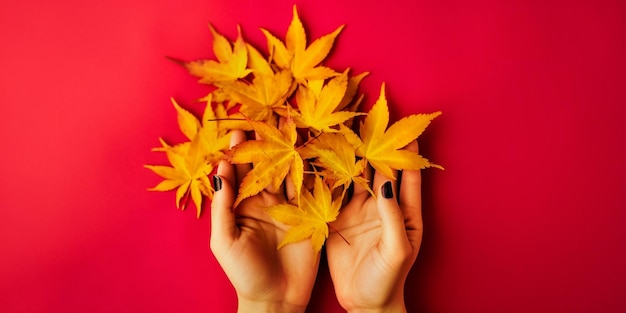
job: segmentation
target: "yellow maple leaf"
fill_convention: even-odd
[[[229,94],[230,98],[241,104],[240,112],[244,114],[249,119],[257,121],[272,121],[275,116],[274,112],[286,109],[286,99],[293,93],[295,86],[290,72],[285,70],[269,74],[261,73],[256,74],[251,83],[240,81],[236,81],[228,83],[220,84],[221,89],[225,92]]]
[[[268,75],[274,73],[270,64],[256,48],[249,44],[246,44],[247,49],[248,53],[248,68],[251,69],[254,74],[264,74]]]
[[[323,65],[344,25],[310,43],[295,4],[292,18],[283,41],[265,29],[261,29],[267,41],[269,55],[265,55],[244,40],[238,26],[236,40],[232,42],[209,25],[213,38],[213,50],[216,60],[203,60],[191,62],[174,61],[185,66],[191,74],[200,77],[200,82],[212,85],[215,89],[202,100],[207,102],[201,119],[179,105],[172,99],[181,131],[189,141],[171,147],[161,139],[162,147],[152,150],[165,152],[171,166],[159,165],[145,165],[165,179],[150,190],[163,191],[176,189],[176,206],[183,209],[191,198],[200,213],[203,196],[211,198],[213,190],[206,177],[223,158],[229,145],[231,129],[254,130],[258,139],[246,141],[229,150],[228,159],[235,164],[253,163],[253,167],[247,172],[238,189],[235,205],[269,187],[277,190],[287,178],[294,184],[297,195],[291,203],[273,206],[267,210],[275,220],[291,226],[279,246],[309,238],[315,251],[319,251],[328,235],[329,222],[335,219],[350,184],[358,184],[373,194],[368,182],[362,175],[368,166],[394,180],[394,170],[415,170],[427,167],[443,168],[430,162],[419,154],[402,149],[417,138],[440,112],[407,116],[389,127],[389,111],[383,85],[378,99],[368,114],[358,111],[364,95],[357,95],[360,83],[368,72],[349,77],[349,69],[341,73]],[[359,132],[353,131],[354,116],[367,115],[361,122]],[[296,145],[306,133],[310,140],[301,146]],[[311,170],[305,172],[304,161]]]
[[[176,110],[179,127],[184,135],[190,140],[181,144],[171,146],[161,139],[162,147],[154,148],[153,151],[165,152],[171,166],[153,165],[144,166],[166,179],[150,190],[155,191],[168,191],[176,188],[176,206],[181,209],[185,209],[189,195],[196,205],[198,218],[201,212],[202,195],[212,198],[213,190],[207,177],[222,158],[229,146],[230,136],[229,129],[220,124],[218,116],[212,106],[210,96],[201,119],[196,118],[192,113],[184,109],[173,98],[171,101]],[[218,113],[225,114],[223,107],[218,104]]]
[[[435,117],[439,116],[442,112],[436,112],[428,114],[417,114],[406,116],[392,125],[387,129],[389,118],[389,113],[383,84],[380,92],[380,96],[363,121],[360,125],[360,138],[353,136],[345,137],[357,142],[357,155],[365,158],[375,169],[391,179],[395,179],[392,169],[416,170],[431,167],[443,169],[441,166],[431,163],[427,159],[416,153],[401,149],[412,141],[417,139]]]
[[[328,223],[333,222],[338,216],[341,205],[341,199],[332,199],[332,194],[327,185],[322,182],[321,178],[316,177],[312,193],[305,188],[300,196],[300,207],[290,204],[281,204],[272,206],[267,209],[268,214],[277,221],[287,225],[291,226],[278,246],[279,249],[287,244],[292,243],[311,238],[312,247],[315,252],[319,252],[329,234]]]
[[[312,164],[322,169],[318,173],[325,178],[325,181],[332,182],[331,189],[334,189],[340,186],[344,187],[343,192],[345,193],[349,185],[353,182],[358,184],[373,194],[369,186],[369,181],[361,176],[367,164],[364,159],[356,160],[355,152],[356,148],[350,144],[343,134],[339,133],[323,133],[298,150],[304,159],[314,159]]]
[[[202,207],[202,195],[212,198],[213,190],[207,176],[213,171],[214,165],[206,161],[209,151],[209,146],[203,136],[203,132],[198,132],[191,142],[187,142],[176,146],[169,146],[162,140],[163,148],[171,166],[155,165],[145,165],[145,167],[151,170],[165,179],[154,187],[149,189],[151,191],[167,191],[176,189],[176,206],[184,211],[189,195],[197,208],[197,217],[199,218]],[[181,202],[184,197],[185,200]]]
[[[244,199],[257,194],[269,186],[278,189],[288,174],[294,186],[298,198],[302,186],[304,171],[303,161],[295,147],[297,136],[295,124],[291,119],[287,119],[280,129],[266,123],[254,121],[250,121],[252,127],[261,138],[260,140],[252,140],[243,142],[232,148],[230,152],[231,163],[238,164],[255,163],[254,168],[247,173],[241,183],[235,203],[235,207]]]
[[[344,97],[340,103],[337,107],[337,110],[344,110],[349,111],[356,112],[363,98],[363,94],[354,101],[353,100],[358,90],[358,88],[362,79],[369,75],[369,72],[364,72],[356,76],[352,76],[349,78],[347,88]]]
[[[267,39],[268,48],[272,55],[272,59],[276,65],[283,69],[289,69],[298,83],[305,84],[307,80],[316,79],[325,79],[333,76],[337,74],[333,69],[318,65],[324,60],[331,50],[334,43],[335,39],[344,27],[343,25],[339,27],[334,31],[315,40],[307,48],[307,42],[306,33],[302,23],[298,15],[296,6],[294,4],[293,9],[293,17],[287,31],[285,44],[265,29],[261,29]]]
[[[296,100],[300,114],[295,117],[298,127],[308,128],[312,128],[319,131],[329,132],[334,131],[331,127],[343,123],[349,119],[363,113],[344,111],[335,111],[345,97],[348,84],[348,76],[347,71],[329,80],[327,84],[317,88],[314,83],[311,89],[301,85],[296,92]]]
[[[214,108],[215,116],[214,120],[210,119],[206,119],[203,121],[211,121],[217,124],[219,131],[229,131],[235,129],[239,130],[248,131],[252,130],[252,126],[248,122],[245,116],[240,112],[229,113],[227,106],[222,103],[217,103]]]
[[[209,25],[213,36],[213,48],[217,61],[213,60],[202,60],[185,63],[186,67],[191,74],[200,78],[200,83],[211,84],[228,81],[233,81],[245,77],[252,72],[247,68],[248,58],[248,51],[245,43],[242,37],[240,27],[238,27],[238,37],[231,47],[230,41],[225,37],[216,31],[212,25]]]
[[[201,120],[197,119],[192,113],[182,108],[172,97],[171,101],[177,112],[177,118],[179,127],[183,133],[190,141],[197,137],[197,132],[202,132],[206,151],[205,160],[215,166],[222,157],[229,146],[230,136],[227,129],[218,119],[212,107],[210,95]],[[163,149],[157,148],[157,151]]]

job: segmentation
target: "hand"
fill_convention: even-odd
[[[285,202],[295,194],[294,189],[287,184],[287,195],[281,190],[265,190],[259,194],[242,201],[240,205],[233,209],[233,205],[239,184],[247,172],[251,169],[251,165],[232,165],[223,160],[219,165],[215,180],[216,190],[211,207],[211,230],[210,247],[235,289],[238,297],[238,312],[304,312],[309,301],[318,269],[319,253],[314,253],[309,240],[287,245],[277,251],[277,246],[286,232],[286,227],[274,221],[264,210],[267,206]],[[238,131],[232,134],[231,147],[245,140],[244,132]]]
[[[404,301],[404,286],[407,275],[417,256],[422,238],[421,193],[421,176],[419,171],[403,171],[400,187],[377,172],[373,176],[373,190],[377,193],[377,197],[372,197],[368,191],[356,184],[354,193],[348,204],[343,208],[337,220],[331,225],[350,242],[349,246],[336,232],[332,232],[326,244],[329,269],[340,305],[349,312],[406,312]],[[417,142],[413,142],[405,148],[414,151],[418,150]],[[368,173],[367,177],[371,182],[372,174]]]

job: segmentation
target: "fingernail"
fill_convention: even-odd
[[[222,180],[220,176],[214,175],[213,178],[213,182],[215,191],[218,191],[222,189]]]
[[[393,191],[391,181],[388,181],[384,183],[382,187],[382,191],[383,197],[388,199],[393,198]]]

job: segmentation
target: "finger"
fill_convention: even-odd
[[[372,190],[380,190],[381,187],[385,182],[390,180],[391,178],[384,175],[379,171],[375,171],[372,186]],[[397,180],[391,180],[391,182],[393,189],[394,194],[397,190]],[[392,171],[394,177],[398,178],[398,173],[397,169]]]
[[[243,178],[252,168],[251,164],[236,164],[233,169],[234,173],[233,179],[230,181],[235,188],[236,188],[240,185]],[[242,142],[246,141],[246,135],[243,131],[239,130],[233,130],[232,133],[230,143],[230,148],[232,148],[238,144]]]
[[[421,172],[418,170],[404,170],[402,173],[401,184],[400,182],[399,200],[400,206],[405,216],[413,223],[422,223],[421,209],[422,205],[421,186]],[[405,149],[411,151],[418,153],[418,145],[416,140],[408,145]],[[415,227],[418,225],[406,225],[409,226]]]
[[[238,186],[240,179],[244,176],[247,171],[247,165],[232,165],[227,161],[221,160],[217,169],[216,174],[213,178],[215,192],[211,204],[211,237],[210,241],[212,250],[216,243],[227,243],[234,240],[237,231],[235,217],[233,207],[235,196],[235,188],[232,186]],[[233,147],[241,142],[245,141],[245,135],[242,131],[236,130],[231,134],[230,147]]]
[[[285,186],[285,188],[286,200],[290,202],[295,199],[297,192],[296,194],[296,189],[292,179],[286,178],[284,182]]]
[[[235,199],[235,194],[232,187],[232,182],[234,179],[234,170],[228,162],[222,161],[218,169],[218,173],[213,177],[215,192],[211,204],[211,233],[210,244],[213,251],[219,248],[221,244],[228,246],[236,237],[237,230],[235,216],[233,208],[233,204]],[[224,176],[219,175],[224,173]]]
[[[381,247],[383,253],[388,256],[393,256],[398,254],[402,251],[406,251],[403,247],[407,247],[408,239],[405,228],[404,217],[395,196],[395,193],[393,185],[391,181],[387,179],[378,190],[377,205],[378,212],[381,223]]]
[[[365,187],[360,184],[356,183],[353,183],[354,187],[353,198],[361,197],[366,196],[370,193],[369,192]],[[372,184],[373,170],[372,170],[371,166],[366,166],[364,170],[363,169],[362,177],[368,181],[371,188]]]

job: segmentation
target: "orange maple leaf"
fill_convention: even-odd
[[[316,177],[312,194],[307,188],[302,192],[300,200],[300,206],[296,206],[291,204],[281,204],[272,206],[267,209],[268,214],[275,220],[292,227],[287,232],[278,247],[279,249],[288,244],[311,238],[312,247],[315,252],[319,252],[329,234],[329,228],[327,224],[337,219],[341,205],[341,198],[333,199],[330,189],[322,182],[321,178]]]
[[[205,141],[206,161],[216,166],[218,162],[223,156],[229,145],[230,137],[229,130],[226,126],[227,121],[217,121],[216,111],[214,111],[211,102],[211,96],[210,94],[203,114],[201,120],[197,118],[190,112],[182,108],[172,97],[171,101],[177,112],[177,118],[179,126],[184,135],[191,141],[201,132]],[[225,114],[223,109],[218,105],[218,113]],[[163,148],[156,148],[157,151],[165,149]]]
[[[247,117],[252,120],[259,121],[271,121],[275,116],[273,111],[280,111],[286,108],[286,100],[293,92],[295,88],[292,77],[289,71],[282,70],[276,73],[267,74],[262,72],[255,75],[251,83],[240,81],[218,84],[222,91],[228,94],[231,99],[241,104],[240,111]]]
[[[265,29],[261,29],[267,38],[268,46],[268,50],[272,52],[272,59],[276,65],[283,69],[289,69],[298,83],[305,84],[307,80],[314,79],[325,79],[336,75],[337,74],[333,69],[318,65],[324,60],[331,50],[334,43],[335,39],[342,30],[344,26],[340,26],[334,31],[315,40],[307,48],[307,42],[306,33],[302,23],[298,15],[296,6],[294,4],[293,9],[293,17],[287,31],[285,44]]]
[[[348,186],[353,182],[359,184],[371,192],[368,180],[361,176],[367,164],[364,159],[356,160],[355,152],[356,148],[350,144],[343,134],[339,133],[323,133],[307,144],[299,149],[301,155],[307,159],[313,159],[312,164],[320,168],[319,175],[324,177],[324,180],[331,183],[331,190],[343,185],[343,193],[347,190]]]
[[[346,94],[348,84],[348,73],[346,72],[329,80],[327,84],[319,86],[319,90],[302,86],[299,87],[296,93],[296,101],[298,106],[299,112],[295,119],[299,127],[312,128],[319,131],[330,132],[334,131],[331,127],[335,126],[364,113],[345,111],[336,111]],[[310,85],[315,86],[315,84]]]
[[[286,119],[280,129],[266,123],[255,121],[250,121],[252,127],[262,139],[243,142],[232,148],[229,154],[231,163],[238,164],[254,163],[254,168],[248,172],[242,181],[235,203],[235,207],[244,199],[257,194],[269,186],[278,189],[288,174],[296,190],[296,195],[298,199],[302,185],[304,172],[303,161],[295,146],[297,138],[295,123],[290,119]]]
[[[265,56],[254,47],[244,41],[239,26],[236,41],[230,41],[210,26],[213,37],[213,51],[217,60],[203,60],[191,62],[174,61],[185,66],[191,74],[200,77],[200,81],[216,88],[202,100],[208,103],[200,120],[172,100],[177,113],[179,127],[189,141],[171,146],[162,141],[162,147],[153,150],[166,152],[171,166],[145,165],[165,179],[151,190],[162,191],[176,189],[176,206],[184,209],[188,199],[193,199],[199,214],[203,196],[211,197],[213,190],[206,177],[225,156],[231,129],[254,130],[258,140],[245,141],[228,151],[228,159],[235,164],[253,163],[253,167],[243,179],[239,188],[235,205],[269,187],[276,189],[288,178],[294,184],[297,194],[293,204],[283,204],[268,209],[273,218],[293,227],[287,233],[281,245],[311,237],[314,250],[319,251],[328,233],[328,222],[335,218],[350,183],[359,184],[372,193],[368,181],[361,175],[368,166],[393,180],[395,170],[415,170],[427,167],[443,168],[416,153],[403,149],[410,142],[416,140],[429,124],[440,112],[410,115],[389,126],[389,111],[383,83],[379,98],[368,113],[361,113],[358,109],[364,95],[357,95],[359,84],[368,72],[349,77],[349,69],[341,73],[323,65],[344,25],[340,26],[333,31],[309,43],[305,29],[294,4],[292,19],[283,42],[265,29],[260,29],[266,37],[269,55]],[[367,115],[360,123],[359,132],[352,131],[355,116]],[[302,146],[296,147],[300,135],[308,134],[310,140]],[[311,165],[312,171],[304,172],[304,158]]]
[[[390,179],[395,179],[392,169],[416,170],[429,167],[444,168],[431,162],[417,153],[402,149],[412,141],[417,139],[435,117],[439,116],[442,112],[436,112],[429,114],[417,114],[406,116],[387,128],[389,120],[389,112],[383,83],[381,88],[380,95],[376,102],[360,125],[360,137],[348,134],[346,138],[352,141],[357,147],[357,155],[366,159],[369,164]]]
[[[216,31],[212,25],[209,25],[213,36],[213,48],[217,61],[213,60],[202,60],[185,63],[185,66],[192,75],[199,77],[201,83],[211,84],[228,81],[233,81],[245,77],[252,71],[247,69],[248,57],[248,53],[246,45],[242,37],[240,28],[238,26],[238,36],[232,47],[230,41],[225,37]]]
[[[170,99],[177,112],[177,118],[180,130],[190,141],[171,146],[161,139],[162,147],[154,148],[153,151],[165,152],[171,166],[157,165],[146,165],[144,166],[164,178],[162,182],[148,190],[155,191],[167,191],[176,189],[176,208],[185,209],[190,195],[197,209],[197,217],[201,214],[202,195],[211,198],[213,193],[213,189],[207,177],[222,158],[229,145],[230,137],[229,129],[218,123],[216,113],[213,109],[209,95],[209,99],[201,119],[196,118],[192,113],[184,109],[173,99]],[[223,109],[218,105],[217,113],[226,114]]]
[[[210,154],[207,142],[203,136],[202,132],[198,132],[192,141],[175,146],[169,146],[162,140],[163,148],[169,161],[172,166],[154,165],[145,165],[145,167],[151,170],[165,179],[154,187],[149,189],[152,191],[167,191],[176,189],[176,206],[183,210],[186,208],[187,200],[190,195],[197,209],[197,217],[199,218],[202,208],[202,195],[211,198],[214,190],[209,181],[207,176],[212,172],[214,167],[212,162],[207,162],[207,156]]]

